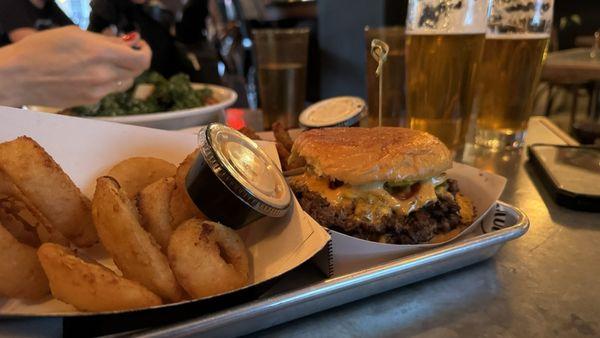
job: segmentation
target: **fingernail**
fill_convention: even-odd
[[[138,33],[136,32],[131,32],[122,36],[122,40],[128,42],[126,41],[131,41],[137,39],[138,37]]]

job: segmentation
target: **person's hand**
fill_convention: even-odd
[[[150,66],[151,52],[147,44],[138,38],[127,40],[84,31],[74,26],[69,26],[35,33],[16,43],[0,49],[0,93],[0,105],[40,105],[64,108],[78,105],[95,103],[107,94],[128,89],[133,84],[133,79]]]

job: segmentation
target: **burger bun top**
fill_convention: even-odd
[[[295,161],[299,157],[304,158],[309,169],[317,175],[339,180],[352,185],[358,185],[379,182],[420,181],[440,174],[452,166],[451,154],[447,147],[438,139],[432,135],[421,131],[397,127],[353,128],[332,128],[314,129],[301,133],[295,140],[289,162]]]

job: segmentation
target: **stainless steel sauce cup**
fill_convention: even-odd
[[[300,125],[306,128],[344,127],[358,126],[360,121],[366,114],[366,104],[364,100],[358,97],[348,96],[336,97],[320,101],[308,107],[300,114],[299,119]]]
[[[232,228],[240,228],[249,223],[262,217],[280,217],[285,215],[290,208],[291,200],[291,192],[280,170],[260,147],[253,141],[239,132],[219,123],[213,123],[201,129],[198,135],[200,154],[186,177],[186,182],[188,193],[198,208],[211,220],[219,222]]]

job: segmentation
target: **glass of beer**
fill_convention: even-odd
[[[488,1],[480,0],[409,0],[406,28],[406,69],[407,109],[410,128],[426,131],[436,136],[455,152],[464,145],[472,108],[476,73],[483,50],[487,19]]]
[[[404,52],[405,32],[403,27],[397,26],[374,28],[367,26],[365,30],[366,62],[367,99],[368,107],[368,127],[374,127],[379,125],[379,80],[375,73],[378,63],[371,54],[371,43],[373,39],[378,39],[384,41],[390,48],[382,70],[383,77],[382,86],[382,126],[400,126],[404,127],[407,125],[406,116],[406,110],[404,86],[405,75]]]
[[[285,127],[289,128],[298,126],[298,116],[304,107],[306,96],[306,70],[308,50],[309,28],[299,28],[297,29],[255,29],[253,33],[258,67],[259,93],[260,106],[263,112],[263,125],[265,130],[269,130],[274,122],[282,122]]]
[[[493,0],[486,36],[484,51],[476,88],[474,111],[477,117],[477,126],[475,137],[475,144],[493,148],[519,148],[523,143],[528,118],[531,112],[536,89],[547,49],[550,34],[553,8],[553,0],[528,0],[526,7],[521,1]]]

